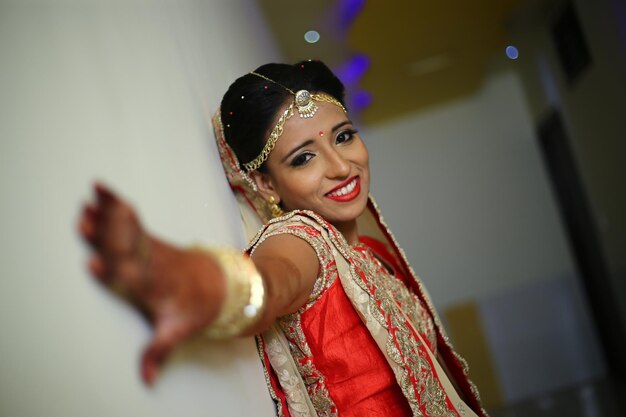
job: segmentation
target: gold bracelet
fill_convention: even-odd
[[[232,248],[197,248],[210,255],[219,265],[224,277],[226,286],[225,297],[217,319],[208,326],[204,332],[206,336],[215,339],[225,339],[237,336],[260,319],[263,313],[265,290],[262,278],[251,259],[246,255]]]

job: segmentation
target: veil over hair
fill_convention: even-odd
[[[219,107],[213,116],[212,122],[219,155],[229,185],[237,201],[247,241],[250,241],[262,226],[273,217],[270,208],[267,203],[256,190],[256,186],[253,181],[242,168],[235,153],[227,143],[224,134],[224,127],[221,120]]]

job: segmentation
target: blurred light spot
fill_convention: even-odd
[[[319,33],[317,31],[311,30],[307,32],[306,32],[304,36],[305,40],[309,43],[315,43],[319,41],[320,37]]]
[[[514,46],[511,45],[507,46],[505,51],[508,58],[514,60],[518,58],[519,57],[519,53],[517,48]]]
[[[363,110],[371,105],[373,101],[373,97],[371,93],[363,90],[359,90],[353,95],[350,101],[350,106],[351,110],[359,111]]]
[[[339,19],[342,27],[348,27],[362,10],[365,4],[365,0],[339,0]]]
[[[357,84],[370,67],[371,61],[367,55],[363,54],[356,54],[334,71],[337,76],[342,82],[345,85],[349,87]]]

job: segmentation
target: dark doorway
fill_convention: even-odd
[[[610,282],[609,271],[597,230],[593,213],[579,174],[566,129],[559,111],[553,108],[538,126],[539,143],[557,200],[562,220],[568,236],[570,246],[579,275],[582,280],[595,321],[612,377],[622,380],[626,380],[626,357],[622,348],[625,344],[623,332],[615,328],[614,321],[618,314],[617,301]]]

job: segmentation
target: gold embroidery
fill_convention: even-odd
[[[346,259],[350,260],[352,277],[357,284],[370,295],[370,310],[380,323],[388,331],[387,344],[387,355],[402,368],[400,374],[397,378],[401,389],[408,401],[414,415],[418,416],[439,417],[457,416],[453,408],[448,406],[446,394],[436,377],[429,361],[425,358],[426,354],[421,350],[429,347],[422,346],[417,337],[412,334],[411,325],[407,323],[402,311],[412,312],[413,316],[417,305],[408,289],[397,280],[388,278],[385,274],[378,273],[379,263],[355,254],[356,251],[349,247],[340,233],[333,234],[334,229],[329,229],[329,238]]]
[[[425,296],[422,299],[431,313],[435,326],[446,346],[452,352],[456,359],[460,364],[464,375],[477,402],[481,404],[480,396],[477,388],[473,382],[469,379],[469,367],[466,361],[454,350],[453,346],[444,330],[444,328],[429,297]],[[369,199],[378,217],[380,224],[393,244],[398,250],[404,264],[408,267],[411,277],[417,284],[421,294],[427,294],[427,292],[408,260],[404,251],[400,246],[392,232],[386,223],[376,202],[370,193]],[[481,409],[481,415],[488,416],[484,409]]]
[[[415,294],[409,291],[408,296],[404,285],[401,281],[393,279],[393,277],[388,274],[387,270],[384,266],[376,257],[369,248],[362,246],[357,246],[353,248],[354,252],[360,255],[365,261],[370,263],[371,267],[374,271],[373,273],[380,276],[385,276],[384,281],[394,297],[391,297],[396,301],[402,298],[402,307],[404,312],[412,324],[416,325],[419,332],[429,343],[429,347],[435,356],[436,354],[436,343],[437,338],[433,320],[421,301]]]
[[[313,357],[301,326],[301,313],[297,312],[286,316],[280,319],[278,323],[288,340],[291,353],[294,359],[299,372],[306,385],[307,392],[319,417],[328,417],[337,416],[337,409],[328,392],[323,375],[318,371],[313,362]]]

